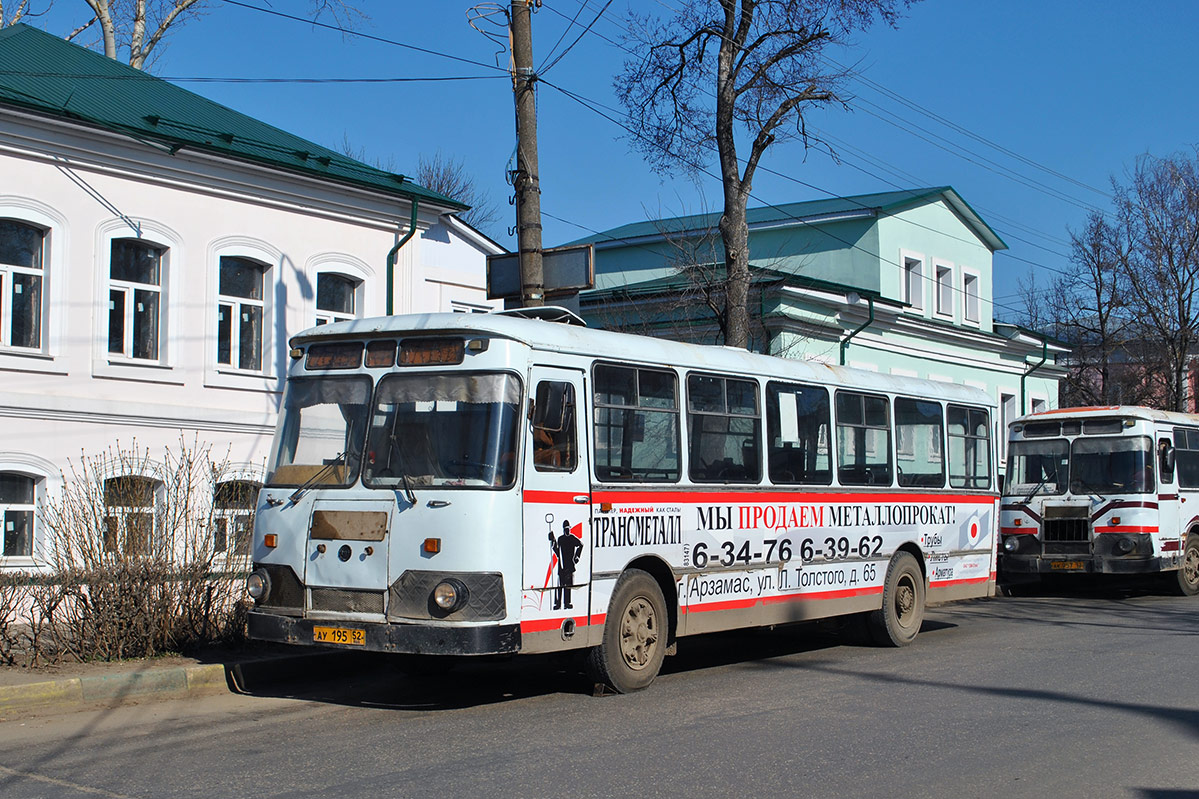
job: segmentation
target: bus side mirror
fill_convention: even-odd
[[[568,383],[544,381],[538,384],[534,407],[533,426],[551,432],[560,432],[564,428],[568,408],[573,402],[573,386]]]
[[[1161,471],[1168,473],[1173,471],[1175,467],[1176,457],[1176,448],[1171,444],[1167,443],[1165,448],[1161,449],[1160,460]]]

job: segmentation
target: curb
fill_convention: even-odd
[[[223,693],[249,693],[257,686],[275,686],[296,681],[320,672],[328,659],[349,654],[337,650],[292,656],[286,655],[247,661],[158,668],[92,677],[79,677],[0,687],[0,720],[35,711],[63,713],[81,709],[93,704],[116,703],[129,698],[155,697],[160,699],[187,698]]]

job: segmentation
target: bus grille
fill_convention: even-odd
[[[371,591],[323,588],[311,588],[311,609],[315,611],[327,611],[351,613],[383,614],[384,593],[380,591]]]
[[[1045,555],[1056,554],[1086,554],[1090,552],[1090,529],[1089,520],[1084,518],[1044,519],[1044,551]]]

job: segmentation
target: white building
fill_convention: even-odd
[[[503,249],[450,214],[464,206],[392,174],[382,172],[32,28],[20,24],[0,31],[0,512],[4,534],[0,568],[35,566],[40,540],[34,507],[57,489],[70,460],[134,442],[151,452],[197,438],[234,463],[233,479],[260,482],[282,386],[290,335],[319,323],[387,312],[388,279],[392,280],[395,313],[485,309],[485,256]],[[236,484],[219,493],[233,505],[243,504]],[[153,490],[153,474],[112,476],[144,478]]]

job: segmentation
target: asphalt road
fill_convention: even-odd
[[[916,644],[900,650],[848,645],[827,628],[809,627],[688,639],[648,692],[593,698],[572,659],[474,662],[450,672],[415,678],[399,675],[385,663],[342,661],[304,685],[254,687],[254,695],[160,702],[0,724],[0,797],[339,797],[674,797],[779,796],[812,797],[1135,797],[1154,799],[1199,798],[1199,599],[1172,598],[1135,584],[1117,589],[963,603],[931,610]]]

